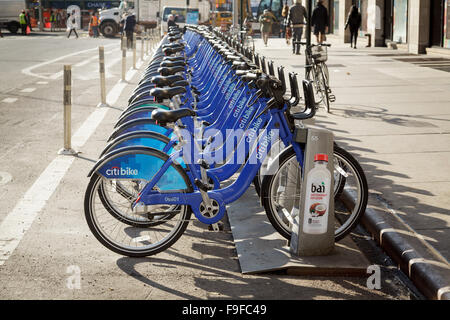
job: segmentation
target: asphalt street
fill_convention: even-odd
[[[415,290],[366,234],[360,236],[366,243],[366,255],[371,263],[383,265],[381,289],[367,288],[367,277],[322,277],[294,276],[281,273],[271,273],[259,275],[242,275],[228,224],[222,232],[210,232],[207,227],[197,222],[190,223],[186,233],[172,248],[154,257],[143,259],[133,259],[119,256],[104,248],[90,233],[83,215],[83,199],[88,180],[86,176],[96,160],[126,103],[128,96],[139,80],[139,72],[130,74],[129,84],[121,87],[121,93],[106,112],[96,107],[100,99],[97,52],[98,45],[106,46],[107,92],[116,87],[121,74],[119,39],[66,38],[61,34],[29,37],[13,36],[0,39],[0,224],[10,218],[10,212],[22,210],[17,207],[31,190],[38,193],[37,186],[42,186],[42,178],[55,162],[61,161],[65,166],[59,165],[54,175],[61,175],[41,190],[49,197],[36,205],[36,216],[29,220],[30,225],[24,228],[16,247],[4,256],[0,266],[0,299],[321,299],[406,299],[417,298]],[[61,72],[64,64],[71,64],[73,72],[72,133],[89,125],[92,115],[103,112],[91,135],[86,136],[86,143],[82,144],[79,157],[62,158],[56,154],[63,145],[63,85]],[[131,56],[129,52],[126,66],[131,66]],[[0,246],[5,246],[10,239],[6,239]],[[21,228],[21,221],[17,221],[17,228]]]

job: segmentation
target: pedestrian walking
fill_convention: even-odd
[[[26,10],[25,16],[27,24],[28,27],[30,32],[33,31],[32,28],[31,23],[31,19],[30,15],[29,10]],[[27,34],[29,33],[28,31]]]
[[[282,15],[282,20],[280,24],[280,37],[282,38],[286,38],[286,31],[288,24],[288,17],[289,11],[289,7],[286,2],[285,5],[283,7],[281,15]]]
[[[349,14],[346,23],[345,28],[346,30],[348,26],[349,27],[351,35],[351,47],[355,48],[356,49],[358,33],[358,29],[360,29],[362,19],[357,6],[353,5]],[[354,47],[353,45],[354,42]]]
[[[63,20],[61,12],[58,10],[55,15],[55,20],[56,28],[57,28],[59,32],[60,30],[61,29]]]
[[[56,15],[54,11],[52,9],[50,18],[51,28],[51,32],[54,32],[56,27]]]
[[[305,7],[301,4],[301,0],[295,0],[295,2],[289,9],[288,19],[289,23],[292,27],[292,53],[297,55],[301,54],[300,51],[300,46],[301,48],[300,42],[302,37],[303,31],[304,26],[306,21],[306,11]]]
[[[25,10],[21,10],[23,11],[19,14],[19,21],[21,29],[22,35],[26,35],[27,24]]]
[[[272,24],[277,21],[276,20],[273,15],[268,11],[270,10],[265,9],[259,19],[259,20],[262,36],[265,46],[267,46],[268,40],[271,32],[272,26]]]
[[[125,20],[124,29],[127,39],[127,47],[128,49],[132,49],[133,47],[133,34],[135,29],[136,23],[136,19],[134,14],[128,14]]]
[[[168,23],[167,21],[168,27],[168,31],[169,29],[169,27],[178,27],[178,26],[175,21],[175,16],[172,14],[171,13],[168,17]]]
[[[95,11],[92,16],[90,20],[90,25],[92,29],[93,35],[94,38],[98,38],[99,34],[98,29],[98,19],[97,12]]]
[[[323,4],[323,0],[318,0],[317,4],[313,11],[311,19],[311,24],[314,28],[314,35],[315,33],[317,39],[317,43],[319,44],[323,43],[326,39],[326,32],[328,32],[328,14],[327,10]]]
[[[75,11],[74,9],[67,20],[67,31],[69,31],[67,38],[69,38],[73,31],[76,36],[77,39],[78,37],[78,35],[76,31],[77,27],[78,27],[77,22]]]
[[[252,22],[252,17],[251,15],[247,15],[244,21],[244,24],[245,30],[247,33],[247,35],[251,36],[253,32],[252,31],[252,25],[251,20]]]

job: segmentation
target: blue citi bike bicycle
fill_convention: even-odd
[[[260,197],[270,222],[283,237],[290,238],[294,204],[299,198],[299,181],[301,181],[305,143],[296,141],[297,131],[302,128],[298,122],[315,116],[316,105],[311,82],[303,81],[305,111],[291,114],[291,106],[298,98],[298,89],[293,76],[289,78],[294,100],[285,98],[284,76],[279,71],[279,78],[262,73],[249,60],[235,52],[218,35],[192,26],[183,33],[171,33],[172,42],[184,40],[184,46],[173,43],[166,48],[164,56],[172,55],[171,59],[158,55],[153,60],[157,66],[164,63],[167,67],[152,69],[152,63],[129,101],[130,105],[119,119],[119,123],[101,157],[89,174],[90,179],[85,196],[85,215],[91,231],[104,246],[122,255],[139,257],[152,255],[167,249],[176,242],[186,229],[192,214],[204,224],[215,224],[224,217],[227,204],[238,200],[254,181],[269,151],[279,139],[286,148],[269,165],[269,174],[264,175],[260,184]],[[337,226],[335,230],[336,240],[340,240],[352,230],[364,213],[367,202],[367,183],[362,169],[352,156],[336,145],[334,150],[335,184],[334,194],[336,201],[346,194],[355,198],[352,208],[336,207]],[[237,179],[223,188],[223,182],[237,172]],[[232,137],[226,129],[244,129]],[[170,87],[157,88],[157,82],[164,85],[179,83]],[[214,161],[216,155],[222,155],[221,161]],[[172,103],[160,103],[169,98]],[[220,142],[218,136],[225,137],[225,141]]]

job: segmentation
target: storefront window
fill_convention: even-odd
[[[407,40],[407,25],[408,17],[407,19],[408,13],[408,0],[394,0],[394,6],[393,4],[394,9],[393,20],[393,41],[400,43],[405,43]]]
[[[339,34],[339,0],[334,0],[333,11],[334,30],[334,34]]]
[[[444,45],[446,48],[450,48],[450,1],[448,0],[445,1],[445,6],[444,23]]]

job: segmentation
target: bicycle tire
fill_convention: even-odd
[[[324,102],[326,109],[327,113],[330,113],[330,107],[329,90],[328,79],[326,75],[325,76],[325,72],[324,68],[325,64],[322,63],[320,68],[321,72],[322,82],[323,87],[322,89],[323,99],[322,101]]]
[[[365,175],[359,163],[347,152],[341,148],[335,145],[334,150],[335,159],[339,161],[345,161],[346,165],[351,167],[355,179],[358,183],[358,194],[357,201],[349,218],[335,230],[335,242],[339,241],[349,234],[359,222],[366,209],[368,197],[368,189]],[[283,151],[280,155],[278,164],[279,168],[276,174],[270,175],[266,175],[263,180],[261,187],[261,200],[267,216],[272,225],[281,235],[287,239],[291,239],[291,232],[289,224],[285,222],[275,207],[273,193],[276,181],[279,177],[278,172],[282,170],[284,166],[294,159],[296,162],[296,156],[295,152],[291,146]],[[339,199],[344,190],[349,178],[347,176],[345,181],[340,181],[339,184],[335,189],[335,200]],[[336,220],[343,221],[342,217],[335,211]],[[294,163],[298,166],[298,162]],[[344,168],[348,171],[348,167]],[[302,171],[300,167],[300,172]]]
[[[112,251],[125,256],[136,257],[141,257],[153,255],[165,250],[171,246],[179,239],[186,229],[192,213],[190,206],[186,205],[180,205],[178,219],[158,220],[157,225],[137,225],[123,219],[127,215],[123,213],[119,215],[111,214],[110,208],[104,207],[103,202],[97,199],[102,191],[101,187],[105,178],[101,175],[95,172],[91,177],[85,193],[84,204],[85,217],[88,225],[95,238],[104,246]],[[187,187],[184,192],[190,192],[194,191],[187,175],[179,165],[172,165],[185,181]],[[148,152],[147,153],[152,156],[159,157],[158,152]],[[156,241],[147,241],[154,238],[149,234],[154,231]],[[106,228],[113,228],[110,235],[108,234]],[[98,210],[102,213],[101,217],[96,215]],[[116,239],[112,238],[114,233],[116,234]],[[129,240],[124,241],[128,235]],[[117,238],[124,239],[119,242]],[[161,160],[167,160],[163,156]],[[103,223],[102,218],[107,223]]]

